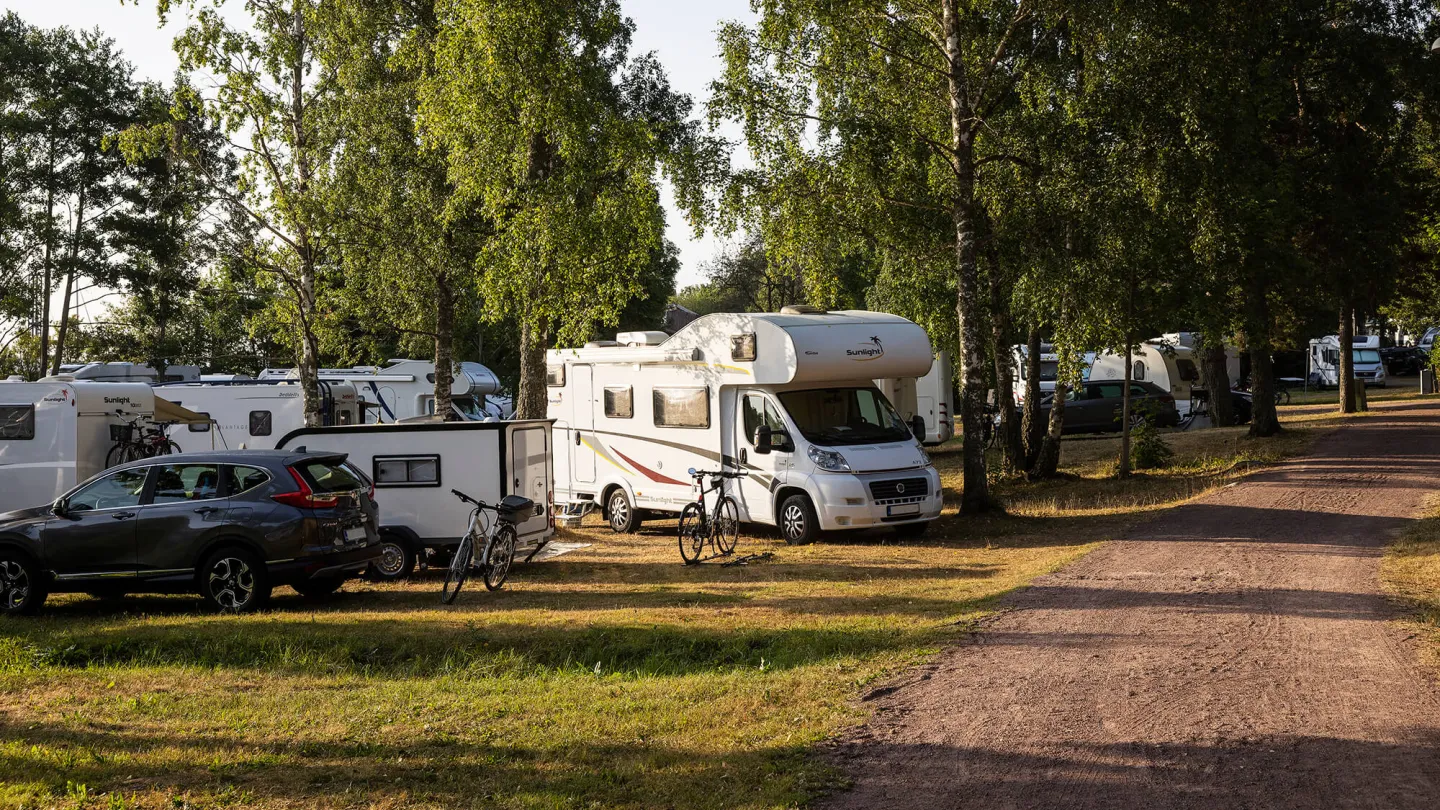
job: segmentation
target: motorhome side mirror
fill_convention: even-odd
[[[773,448],[773,429],[768,426],[763,425],[755,428],[752,444],[754,445],[755,451],[759,455],[769,454]]]
[[[917,441],[923,442],[927,434],[925,419],[919,415],[915,415],[910,422],[910,428],[913,435]]]

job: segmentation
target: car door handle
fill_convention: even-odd
[[[111,517],[114,519],[119,520],[127,519],[135,517],[135,513],[131,512],[118,512],[116,513],[112,513]]]
[[[218,507],[207,507],[195,508],[194,512],[202,515],[206,515],[221,511]]]

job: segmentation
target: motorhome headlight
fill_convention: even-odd
[[[835,451],[827,450],[812,445],[808,451],[808,456],[820,469],[828,471],[845,472],[851,471],[849,464],[841,453]]]
[[[917,442],[917,448],[919,452],[922,466],[931,466],[932,462],[930,457],[923,447],[919,447]]]

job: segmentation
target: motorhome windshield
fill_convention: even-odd
[[[792,420],[806,440],[814,444],[830,446],[902,441],[912,438],[910,430],[895,410],[878,390],[871,388],[831,388],[780,393],[779,399]]]
[[[1370,349],[1352,349],[1352,359],[1354,363],[1377,364],[1381,362],[1378,350]]]
[[[484,419],[487,415],[478,401],[472,397],[453,397],[452,404],[456,411],[457,411],[467,419],[479,421]]]
[[[1056,382],[1058,375],[1058,362],[1054,360],[1046,360],[1042,359],[1040,365],[1039,380],[1043,382]],[[1020,379],[1024,380],[1028,379],[1026,375],[1028,370],[1027,365],[1022,359],[1018,365]]]

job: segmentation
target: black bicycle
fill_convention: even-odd
[[[697,500],[685,506],[680,516],[678,530],[678,542],[682,558],[687,565],[715,557],[733,554],[738,538],[738,503],[724,492],[724,482],[728,479],[744,478],[746,474],[742,472],[697,470],[692,468],[687,472],[694,479],[698,494]],[[708,492],[718,493],[713,509],[707,513],[705,499]],[[707,542],[713,551],[711,557],[703,557]],[[707,488],[705,478],[711,479]]]
[[[141,425],[144,418],[138,416],[130,420],[124,420],[122,411],[116,410],[117,415],[121,415],[125,424],[111,426],[111,439],[117,443],[107,453],[105,466],[107,468],[131,461],[182,452],[180,446],[168,437],[168,431],[174,422],[163,422]]]
[[[442,591],[442,603],[452,605],[472,571],[479,571],[487,590],[494,591],[503,587],[513,564],[518,540],[516,526],[527,516],[534,513],[535,504],[531,499],[516,495],[505,495],[498,505],[487,504],[452,488],[452,495],[473,506],[467,530],[451,559]],[[475,547],[483,539],[483,545],[477,564],[475,558]],[[485,520],[492,514],[493,520]]]

